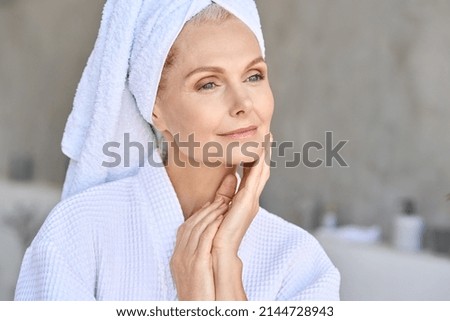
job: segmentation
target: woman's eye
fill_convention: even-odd
[[[256,82],[261,80],[264,79],[263,75],[259,73],[254,75],[253,75],[248,78],[247,80],[250,82]]]
[[[210,90],[215,88],[216,86],[216,84],[212,82],[210,82],[200,87],[201,90]]]

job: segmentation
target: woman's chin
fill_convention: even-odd
[[[227,159],[226,162],[228,164],[236,165],[252,163],[256,161],[260,158],[262,153],[262,149],[260,148],[255,148],[254,150],[250,150],[239,152],[233,153],[231,159]]]

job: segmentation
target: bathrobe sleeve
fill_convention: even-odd
[[[58,203],[50,213],[26,252],[23,259],[15,293],[15,300],[95,300],[95,279],[96,271],[95,246],[93,241],[95,237],[91,232],[96,228],[95,221],[91,218],[94,211],[88,205],[82,196],[77,196]]]
[[[339,294],[340,282],[340,273],[330,260],[316,239],[311,236],[308,241],[308,246],[302,248],[294,257],[292,262],[283,281],[283,285],[278,294],[277,300],[292,301],[336,301],[340,300]]]
[[[48,300],[95,300],[93,294],[88,292],[88,288],[81,277],[74,268],[69,264],[60,251],[53,243],[42,241],[33,243],[27,250],[24,257],[15,293],[15,300],[39,301]]]

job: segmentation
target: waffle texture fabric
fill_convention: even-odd
[[[146,164],[133,176],[95,186],[61,201],[51,212],[25,254],[15,293],[15,300],[177,300],[177,293],[171,274],[169,264],[174,248],[177,230],[184,220],[178,199],[165,169]],[[315,238],[304,230],[261,208],[241,242],[238,254],[243,263],[243,285],[249,300],[339,300],[340,275]]]

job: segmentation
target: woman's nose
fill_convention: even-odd
[[[232,104],[230,110],[230,114],[232,117],[241,116],[248,113],[253,107],[253,101],[247,90],[242,87],[245,87],[245,84],[241,84],[241,85],[232,89],[232,93],[233,97]]]

